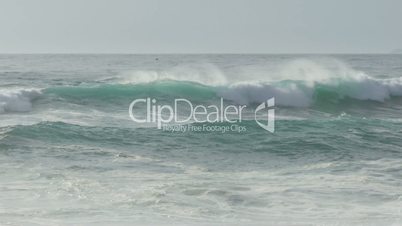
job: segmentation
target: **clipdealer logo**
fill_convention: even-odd
[[[156,124],[157,128],[162,130],[175,132],[176,131],[186,132],[187,131],[202,132],[200,131],[208,132],[219,131],[223,133],[229,131],[246,132],[245,126],[241,126],[244,110],[248,107],[245,105],[224,105],[224,101],[221,97],[219,105],[195,105],[187,99],[182,98],[174,99],[173,105],[162,105],[158,104],[156,99],[148,97],[149,98],[136,99],[131,102],[128,110],[130,118],[137,123],[151,123]],[[254,118],[256,123],[262,128],[272,133],[275,131],[275,98],[273,97],[257,106],[254,112]],[[216,125],[216,123],[225,123],[230,125]],[[206,123],[202,125],[195,125],[192,123]]]
[[[275,108],[274,110],[275,104],[275,98],[271,98],[264,102],[262,103],[255,109],[254,118],[257,124],[264,129],[272,133],[276,132],[275,131]],[[262,111],[265,110],[267,111],[267,124],[264,124],[258,120],[257,115],[257,113]]]

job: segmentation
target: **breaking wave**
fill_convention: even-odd
[[[212,86],[191,82],[176,81],[168,80],[137,84],[109,84],[92,87],[54,87],[44,90],[44,94],[51,94],[69,100],[88,100],[99,101],[106,100],[110,101],[115,100],[127,100],[142,97],[150,97],[163,99],[182,98],[186,98],[196,100],[209,100],[221,97],[239,104],[245,104],[260,103],[272,97],[275,97],[277,105],[281,106],[298,107],[309,107],[319,102],[323,102],[327,101],[333,103],[339,102],[347,98],[363,101],[369,100],[383,102],[393,97],[402,96],[402,78],[384,79],[376,79],[366,76],[346,79],[332,79],[325,81],[315,81],[317,82],[294,80],[288,80],[273,82],[244,82],[223,86]]]
[[[23,90],[10,90],[0,91],[0,113],[13,112],[27,112],[31,110],[32,108],[32,101],[38,97],[41,93],[39,90],[29,89],[25,89],[27,90],[21,89]]]
[[[246,83],[236,84],[223,89],[220,93],[222,97],[236,102],[245,104],[250,103],[259,103],[264,101],[271,97],[275,97],[276,103],[283,106],[300,107],[307,107],[313,105],[318,102],[328,101],[332,102],[336,101],[340,101],[346,98],[358,100],[367,100],[383,102],[392,97],[402,96],[402,78],[384,79],[376,79],[368,77],[358,77],[360,78],[340,79],[331,79],[327,81],[314,82],[314,83],[303,81],[283,81],[272,83]]]
[[[302,59],[288,63],[276,70],[267,70],[265,75],[262,69],[244,69],[241,74],[226,76],[217,68],[208,64],[202,64],[195,66],[182,66],[164,71],[138,71],[122,77],[110,78],[100,81],[92,85],[66,86],[49,87],[40,91],[31,89],[15,91],[0,91],[0,113],[9,112],[25,112],[31,110],[33,101],[42,93],[44,97],[52,97],[51,101],[63,101],[89,105],[93,102],[100,104],[118,104],[127,103],[136,98],[151,97],[170,101],[174,98],[184,98],[202,101],[213,101],[217,98],[222,98],[240,104],[258,104],[274,96],[277,106],[298,107],[308,107],[323,103],[337,104],[346,99],[352,99],[358,101],[374,101],[383,102],[394,97],[402,96],[402,77],[384,79],[371,77],[363,72],[355,70],[336,60],[316,61]]]
[[[168,101],[177,98],[186,98],[191,100],[206,101],[213,101],[214,99],[221,98],[239,104],[258,104],[274,96],[278,106],[297,107],[308,107],[323,103],[327,103],[336,104],[341,102],[345,99],[353,99],[359,101],[374,101],[383,102],[394,97],[402,96],[402,78],[384,79],[376,79],[368,77],[362,77],[351,79],[333,79],[326,81],[314,82],[314,83],[296,80],[287,80],[275,82],[245,82],[224,86],[209,86],[202,84],[192,82],[174,81],[169,80],[138,84],[108,84],[91,87],[74,86],[68,87],[53,87],[45,89],[41,91],[35,90],[4,91],[0,93],[0,113],[11,112],[29,112],[32,108],[32,103],[42,92],[42,96],[53,97],[52,101],[78,102],[84,104],[98,103],[111,104],[117,104],[128,103],[136,98],[150,97]]]

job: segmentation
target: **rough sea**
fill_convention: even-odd
[[[0,225],[97,225],[346,225],[402,225],[402,55],[0,55]],[[248,105],[243,120],[236,125],[246,130],[180,131],[167,131],[157,128],[156,123],[136,123],[130,117],[128,110],[131,102],[139,98],[152,98],[159,104],[172,104],[175,98],[184,98],[197,105],[218,105],[222,99],[226,105]],[[267,132],[255,122],[253,108],[273,97],[275,98],[275,133]],[[218,122],[206,123],[190,121],[183,126],[228,126],[231,122]],[[146,107],[136,109],[137,113],[146,113]],[[184,111],[177,113],[182,117],[189,113]]]

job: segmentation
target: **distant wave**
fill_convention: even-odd
[[[382,79],[371,77],[364,72],[355,70],[334,59],[316,61],[303,59],[299,59],[281,66],[277,70],[265,71],[260,68],[249,68],[242,70],[241,74],[226,76],[217,68],[209,64],[202,64],[179,66],[163,71],[136,71],[112,77],[102,79],[93,84],[74,86],[59,86],[49,87],[42,90],[28,89],[9,91],[0,91],[0,113],[9,112],[23,112],[30,111],[32,107],[32,102],[42,94],[41,98],[50,98],[50,101],[71,102],[84,105],[96,104],[97,106],[108,105],[124,105],[137,98],[151,97],[167,101],[177,98],[186,98],[192,100],[212,102],[220,97],[238,104],[257,104],[275,96],[277,106],[298,107],[307,107],[319,105],[323,103],[330,104],[337,104],[346,99],[352,99],[358,101],[376,101],[383,102],[394,97],[402,96],[402,77]]]
[[[259,103],[274,96],[278,105],[294,107],[307,107],[321,102],[330,101],[334,103],[347,98],[358,100],[384,101],[395,96],[402,96],[402,77],[397,78],[381,79],[374,78],[361,71],[355,70],[339,60],[328,58],[321,59],[299,59],[291,61],[283,65],[278,65],[277,70],[267,70],[263,68],[243,68],[240,74],[226,76],[217,68],[210,64],[182,65],[163,71],[130,71],[107,81],[115,83],[116,88],[121,84],[141,93],[157,97],[165,95],[180,96],[192,98],[202,97],[207,93],[209,98],[212,91],[217,96],[242,104]]]
[[[347,98],[358,100],[367,100],[383,102],[392,97],[402,96],[402,78],[384,79],[376,79],[368,77],[356,77],[347,79],[332,79],[325,81],[314,82],[298,81],[283,81],[272,83],[244,83],[232,85],[226,88],[222,89],[219,93],[223,98],[244,104],[251,103],[260,103],[272,97],[276,98],[276,104],[284,106],[299,107],[307,107],[320,102],[330,101],[332,103]]]
[[[108,84],[91,87],[54,87],[45,90],[45,93],[55,94],[62,97],[67,98],[109,99],[126,97],[127,98],[135,98],[141,96],[148,96],[158,98],[180,97],[198,99],[206,99],[216,97],[220,97],[241,104],[259,103],[271,97],[275,97],[277,105],[297,107],[307,107],[313,105],[316,101],[331,100],[341,100],[345,98],[350,98],[358,100],[368,100],[384,102],[394,96],[402,96],[402,78],[380,79],[376,79],[366,76],[348,78],[332,78],[327,80],[319,81],[287,80],[271,82],[255,82],[255,81],[235,83],[229,85],[211,86],[193,82],[169,80],[161,80],[147,83],[131,84]]]
[[[27,112],[31,110],[32,108],[32,101],[38,97],[41,93],[39,90],[33,89],[22,89],[20,90],[8,90],[0,91],[0,113],[11,112]]]
[[[353,99],[359,101],[374,101],[383,102],[394,97],[402,96],[402,78],[382,79],[376,79],[368,77],[361,77],[349,79],[333,79],[325,81],[316,81],[316,82],[296,80],[288,80],[273,82],[245,82],[222,86],[212,86],[191,82],[178,81],[168,80],[137,84],[106,84],[94,86],[73,86],[51,87],[41,91],[29,89],[24,90],[0,92],[0,113],[9,112],[26,112],[31,110],[33,101],[41,95],[47,97],[56,97],[51,101],[62,101],[86,104],[90,105],[91,103],[102,104],[106,105],[127,103],[136,98],[152,97],[161,100],[169,101],[175,98],[185,98],[196,101],[212,101],[221,97],[226,100],[231,101],[237,104],[257,104],[275,96],[277,106],[298,107],[308,107],[323,103],[335,104],[341,102],[345,99]]]

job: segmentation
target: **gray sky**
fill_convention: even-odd
[[[398,0],[249,0],[0,0],[0,53],[354,53],[380,53],[402,48],[402,1]]]

